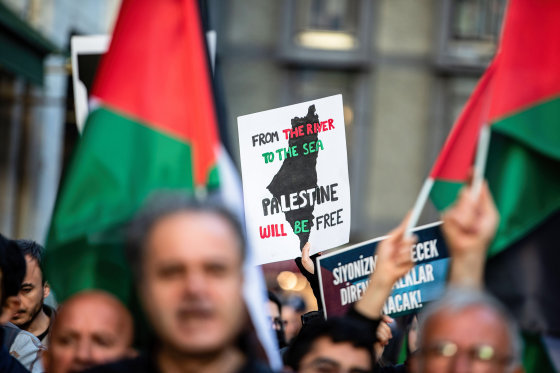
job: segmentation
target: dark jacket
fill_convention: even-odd
[[[146,373],[158,373],[160,372],[151,356],[145,355],[141,355],[135,358],[122,360],[117,362],[100,366],[94,367],[84,372],[85,373],[123,373],[127,372]],[[239,373],[275,373],[267,366],[254,360],[249,360],[242,369],[237,372]]]

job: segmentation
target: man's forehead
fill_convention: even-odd
[[[321,336],[313,341],[311,349],[308,354],[304,358],[304,360],[312,360],[325,357],[338,362],[352,362],[362,364],[365,366],[371,366],[371,359],[370,352],[364,347],[359,347],[348,341],[341,341],[337,342],[333,341],[331,337],[327,336]]]
[[[368,350],[364,347],[356,346],[351,342],[347,340],[339,341],[334,341],[331,337],[327,335],[323,335],[313,341],[312,347],[312,351],[323,352],[327,349],[348,349],[357,351],[362,350],[368,353]]]
[[[451,307],[445,307],[439,310],[433,314],[430,318],[430,322],[441,320],[446,320],[455,318],[460,317],[469,320],[473,318],[478,319],[480,318],[496,320],[496,319],[501,320],[502,318],[500,314],[495,310],[489,306],[482,304],[474,304],[456,309]]]
[[[443,339],[449,339],[455,342],[458,340],[475,343],[488,342],[507,342],[508,338],[507,324],[500,314],[495,310],[488,306],[481,304],[476,304],[457,310],[446,308],[442,309],[431,315],[425,324],[422,333],[424,343],[430,343],[434,338]]]
[[[126,318],[127,310],[116,300],[107,295],[94,293],[96,294],[91,294],[79,295],[63,304],[58,313],[55,322],[65,326],[73,323],[91,324],[99,322],[102,323],[120,323]]]
[[[241,241],[235,228],[232,223],[218,213],[210,211],[193,211],[185,210],[164,216],[154,223],[147,237],[147,245],[149,249],[154,246],[165,249],[168,248],[163,244],[181,244],[185,247],[191,245],[211,245],[211,243],[220,244],[231,247],[241,254]]]
[[[26,265],[26,278],[29,278],[33,276],[38,276],[42,277],[42,272],[39,263],[37,259],[28,254],[25,254],[24,259],[25,257]]]
[[[267,306],[270,314],[273,318],[274,317],[280,316],[280,311],[277,304],[274,302],[270,300],[267,301]]]
[[[29,254],[25,254],[24,257],[28,266],[31,265],[38,267],[39,267],[39,263],[38,260]]]

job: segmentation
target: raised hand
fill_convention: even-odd
[[[310,252],[311,246],[309,242],[307,242],[302,249],[302,264],[306,270],[312,274],[316,273],[315,272],[315,265],[313,261],[310,257]]]
[[[415,236],[408,238],[405,237],[405,231],[409,216],[408,214],[397,228],[388,233],[389,237],[382,241],[378,246],[376,255],[377,255],[376,269],[372,276],[372,281],[376,280],[376,284],[383,284],[392,287],[397,280],[402,277],[411,270],[414,264],[412,260],[411,249],[416,242],[417,238]]]
[[[389,325],[387,325],[394,321],[391,317],[384,315],[377,329],[376,333],[377,341],[374,346],[375,357],[377,361],[381,358],[385,347],[389,342],[392,337],[392,333],[391,329]]]
[[[481,287],[482,283],[484,264],[487,250],[496,232],[499,221],[499,216],[486,182],[484,181],[479,196],[473,196],[471,186],[466,187],[461,191],[455,204],[443,213],[442,218],[443,222],[442,230],[452,258],[449,280],[451,285],[459,285]]]
[[[399,226],[389,233],[389,237],[384,240],[378,245],[376,267],[370,278],[370,282],[366,291],[362,297],[356,304],[355,309],[361,314],[370,318],[377,318],[381,316],[381,310],[395,282],[411,270],[414,264],[412,260],[411,249],[417,240],[416,235],[406,239],[405,232],[408,220],[410,215],[406,216]]]
[[[479,196],[472,196],[472,187],[466,187],[461,191],[455,204],[450,208],[444,212],[442,216],[443,224],[442,228],[444,236],[453,256],[469,255],[475,253],[485,253],[495,234],[499,220],[499,216],[486,182],[484,182],[481,189]]]

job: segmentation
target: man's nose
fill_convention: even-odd
[[[471,358],[468,354],[459,352],[453,357],[451,362],[450,367],[449,373],[466,373],[471,372],[472,362]]]
[[[200,294],[204,292],[207,285],[207,280],[203,272],[199,271],[191,271],[185,276],[184,283],[184,290],[189,294]]]
[[[93,363],[92,345],[90,341],[79,341],[76,347],[75,354],[75,360],[81,364],[82,366],[86,366]]]

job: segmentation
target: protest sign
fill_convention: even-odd
[[[301,255],[301,248],[309,240],[314,248],[329,249],[348,242],[350,227],[350,191],[348,177],[345,131],[341,94],[311,101],[239,117],[238,122],[241,164],[248,239],[255,249],[258,264],[291,259]]]
[[[396,282],[383,310],[385,314],[396,317],[419,311],[427,303],[437,299],[444,293],[449,263],[448,250],[440,229],[441,221],[413,229],[413,233],[417,235],[419,241],[412,247],[411,254],[415,265],[412,270]],[[352,304],[362,297],[367,288],[371,274],[375,271],[377,258],[375,254],[378,243],[387,237],[380,237],[317,258],[322,299],[324,306],[325,317],[344,315]]]
[[[73,36],[71,39],[71,52],[72,74],[76,120],[79,132],[83,131],[84,124],[89,111],[88,103],[93,85],[94,78],[101,58],[109,47],[110,39],[109,35],[91,35],[89,36]]]

